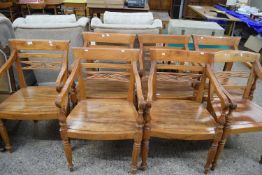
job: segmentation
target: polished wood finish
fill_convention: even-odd
[[[60,91],[65,82],[67,78],[67,60],[69,45],[69,41],[32,40],[12,39],[10,41],[10,47],[12,48],[11,55],[7,62],[0,68],[0,76],[10,69],[14,63],[18,74],[19,84],[21,89],[16,92],[10,96],[0,104],[0,133],[2,137],[5,144],[5,148],[11,152],[11,146],[7,132],[2,119],[17,120],[45,120],[58,119],[59,110],[55,107],[54,103],[57,96],[57,91]],[[60,70],[56,83],[57,88],[50,86],[51,87],[45,86],[27,86],[26,82],[24,77],[23,70],[31,70],[34,69],[43,69],[52,71],[55,70]],[[53,53],[50,52],[59,52],[63,53],[59,56],[55,53],[52,59]],[[25,59],[23,58],[30,58],[30,61]],[[48,61],[45,59],[50,58]],[[59,65],[55,64],[59,62]],[[48,53],[44,52],[48,51]],[[22,67],[22,63],[24,64]]]
[[[100,70],[100,76],[94,73],[93,76],[96,76],[96,79],[89,78],[86,82],[88,84],[86,87],[86,93],[89,98],[126,98],[127,96],[126,92],[129,87],[128,81],[124,80],[125,75],[117,70],[111,71],[109,66],[113,66],[114,68],[119,67],[125,69],[130,65],[122,64],[118,65],[114,65],[114,60],[110,63],[102,61],[96,61],[101,63],[99,64],[93,64],[89,63],[87,66],[94,68],[96,68],[92,66],[99,66]],[[127,34],[109,33],[105,33],[83,32],[84,43],[84,47],[101,48],[120,48],[124,49],[129,48],[133,48],[136,35],[132,34]],[[111,76],[111,79],[104,79],[103,76]],[[103,70],[103,75],[102,73]]]
[[[147,165],[147,159],[149,147],[149,139],[152,137],[156,137],[168,139],[199,140],[213,140],[213,143],[210,149],[205,167],[205,173],[207,173],[215,157],[219,141],[221,140],[223,127],[217,119],[225,119],[230,110],[230,104],[227,98],[221,89],[211,70],[209,65],[213,58],[212,54],[200,52],[187,51],[162,48],[150,49],[151,63],[151,68],[148,83],[148,88],[147,107],[145,115],[145,122],[143,139],[142,160],[142,169],[146,169]],[[195,84],[197,88],[192,94],[192,99],[184,100],[173,98],[159,98],[156,93],[157,81],[158,77],[164,78],[168,82],[185,83],[187,82],[189,86]],[[214,113],[213,106],[211,102],[213,95],[213,91],[218,97],[219,104],[222,106],[218,117]],[[202,102],[205,83],[208,78],[209,80],[209,90],[210,90],[207,107]],[[177,70],[172,73],[168,72],[158,71],[164,69],[171,70]],[[188,64],[175,64],[178,62],[186,63]],[[164,64],[163,61],[171,63],[169,64]],[[208,67],[199,66],[204,64]]]
[[[71,73],[64,87],[56,100],[56,104],[60,111],[59,119],[60,121],[60,132],[64,145],[64,149],[68,164],[69,169],[73,171],[72,156],[72,149],[69,140],[74,139],[105,140],[121,140],[132,139],[134,140],[132,160],[132,174],[136,172],[142,137],[143,127],[143,113],[145,106],[144,98],[142,92],[141,83],[137,68],[137,63],[139,56],[139,50],[122,48],[73,48],[74,61]],[[89,85],[87,79],[112,79],[118,81],[117,79],[122,79],[129,83],[125,98],[120,98],[116,95],[115,98],[89,98],[86,89]],[[67,111],[68,97],[73,92],[78,93],[77,98],[72,101],[75,106],[73,110],[68,115]],[[100,67],[114,69],[118,72],[118,77],[110,76],[110,72],[98,71],[93,68],[102,68]],[[134,101],[138,101],[138,112],[135,107]],[[104,60],[105,63],[96,62],[96,60]],[[74,81],[77,80],[78,84],[74,88]],[[137,100],[133,100],[136,95]],[[118,62],[126,62],[123,64]],[[75,91],[75,89],[79,89],[79,91]]]
[[[215,54],[214,61],[219,63],[229,61],[236,63],[250,62],[253,65],[251,70],[247,71],[236,70],[232,71],[220,72],[215,72],[216,77],[224,87],[224,91],[229,100],[230,100],[233,111],[228,117],[224,125],[223,133],[222,138],[219,144],[218,151],[215,159],[211,166],[213,170],[216,166],[218,158],[223,149],[228,137],[232,134],[237,134],[249,132],[257,132],[262,130],[262,122],[261,118],[262,114],[262,108],[250,100],[254,99],[253,98],[253,94],[255,90],[257,80],[262,78],[262,68],[259,62],[260,54],[242,51],[220,51]],[[229,90],[234,89],[243,89],[242,97],[237,96],[229,91],[226,90],[229,88]],[[238,81],[234,81],[232,85],[230,81],[224,81],[225,77],[234,79],[238,78]],[[222,107],[215,103],[215,110],[217,111]],[[239,82],[245,82],[245,84],[239,84]],[[261,164],[262,160],[261,158],[260,162]]]

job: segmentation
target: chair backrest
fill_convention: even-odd
[[[83,33],[84,43],[84,47],[105,47],[106,45],[107,49],[109,47],[118,47],[129,48],[133,48],[134,46],[135,37],[137,37],[133,34],[129,34],[111,33],[103,33],[89,32],[85,32]]]
[[[153,98],[157,98],[156,93],[157,81],[166,81],[171,83],[180,84],[186,84],[195,87],[196,90],[192,98],[200,102],[202,101],[204,88],[206,79],[205,70],[205,64],[211,64],[212,62],[213,55],[209,53],[200,52],[196,51],[188,51],[164,48],[156,48],[154,49],[150,49],[151,67],[149,81],[150,82],[151,80],[153,85],[152,90],[153,94]],[[169,62],[169,64],[165,64],[164,62]],[[168,72],[162,71],[164,70],[168,70]],[[179,64],[182,63],[186,62],[186,64]],[[169,71],[172,70],[173,72]]]
[[[254,69],[256,68],[253,66],[251,70],[244,67],[239,64],[239,66],[238,66],[240,70],[235,69],[230,71],[223,71],[219,72],[219,71],[215,72],[217,78],[220,82],[228,91],[232,96],[239,97],[246,99],[252,99],[253,97],[253,91],[254,93],[257,78]],[[215,53],[214,59],[214,63],[223,63],[227,62],[238,63],[250,62],[252,65],[256,64],[260,64],[259,63],[260,54],[244,51],[222,51]]]
[[[238,50],[239,43],[241,38],[239,37],[225,37],[207,36],[193,35],[194,47],[196,51],[216,52],[218,51],[225,50]]]
[[[139,45],[140,43],[140,48],[143,53],[142,54],[142,58],[139,60],[140,64],[140,70],[144,70],[145,64],[145,60],[149,60],[150,56],[149,55],[149,51],[151,48],[168,47],[176,48],[178,49],[189,50],[188,45],[190,40],[190,36],[188,35],[168,35],[164,34],[160,35],[152,34],[140,34],[142,35],[138,35]]]
[[[126,98],[128,101],[133,102],[134,98],[135,76],[139,76],[137,69],[137,62],[139,55],[139,50],[135,49],[110,48],[73,48],[73,53],[76,64],[80,64],[80,68],[78,72],[78,87],[80,94],[80,99],[85,99],[89,96],[86,93],[86,86],[88,86],[88,81],[93,79],[98,80],[111,80],[121,82],[125,82],[129,83],[129,86]],[[103,63],[99,62],[96,62],[96,60],[103,61]],[[103,69],[103,71],[99,71],[99,69]],[[105,70],[109,68],[109,71]]]
[[[18,75],[19,83],[21,88],[26,87],[25,77],[24,76],[23,71],[30,70],[41,70],[56,71],[67,70],[68,62],[67,56],[68,58],[69,41],[63,40],[32,40],[14,39],[10,39],[9,43],[12,50],[11,53],[11,57],[14,56],[15,58],[15,62]]]

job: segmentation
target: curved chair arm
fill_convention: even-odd
[[[74,80],[79,70],[79,68],[80,60],[78,59],[74,61],[73,66],[71,73],[68,78],[65,84],[57,98],[55,102],[56,106],[61,109],[65,108],[64,109],[64,111],[68,101],[67,100],[69,99],[67,99],[69,91],[72,86],[74,82]]]
[[[1,68],[0,66],[0,77],[7,71],[9,70],[16,59],[16,52],[14,49],[11,53],[10,57],[9,58],[6,62]]]
[[[60,72],[56,81],[56,88],[57,92],[61,92],[62,89],[67,79],[68,72],[67,71],[67,65],[65,64],[63,64]]]
[[[153,61],[151,64],[150,72],[148,80],[148,88],[147,103],[147,107],[150,108],[151,108],[151,105],[153,100],[154,94],[154,89],[153,91],[154,85],[153,87],[154,83],[155,69],[156,65],[156,61]]]
[[[225,117],[224,120],[225,121],[229,121],[229,118],[228,118],[233,110],[237,107],[237,104],[234,102],[232,97],[231,96],[218,81],[212,70],[209,65],[207,65],[206,69],[207,77],[208,77],[210,84],[210,89],[212,85],[214,88],[214,90],[220,100],[221,106],[221,117]],[[214,106],[213,105],[211,101],[212,97],[210,96],[211,94],[210,92],[208,95],[208,104],[212,111],[210,111],[213,116],[216,120],[218,123],[217,117],[215,114]],[[225,122],[224,124],[226,124]]]
[[[133,61],[132,64],[134,74],[135,78],[137,95],[138,101],[138,106],[139,112],[143,112],[145,108],[145,102],[144,97],[142,91],[142,86],[141,81],[137,68],[137,61]]]

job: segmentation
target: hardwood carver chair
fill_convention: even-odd
[[[227,50],[238,50],[239,45],[241,38],[242,37],[223,37],[209,36],[193,35],[193,39],[194,45],[195,50],[198,51],[210,52],[214,53],[218,51]],[[226,62],[224,66],[223,70],[231,70],[232,66],[232,63]]]
[[[5,144],[6,149],[11,152],[11,147],[7,131],[2,120],[49,120],[58,119],[59,111],[55,105],[55,100],[58,94],[57,91],[61,90],[61,88],[65,82],[67,77],[67,60],[69,45],[69,41],[31,40],[10,39],[10,47],[12,48],[11,55],[8,60],[0,69],[0,76],[12,68],[12,65],[15,64],[20,86],[21,89],[10,96],[0,104],[0,133]],[[23,71],[32,70],[38,70],[60,71],[56,81],[57,90],[55,86],[27,86],[24,76]],[[26,60],[23,58],[30,58],[30,60]]]
[[[141,144],[143,128],[143,112],[145,104],[142,92],[140,79],[137,68],[137,61],[139,57],[139,50],[133,49],[107,48],[73,48],[74,60],[72,71],[64,87],[56,100],[57,107],[60,108],[60,114],[59,118],[60,122],[60,132],[64,145],[64,149],[68,164],[69,169],[73,171],[72,156],[72,151],[69,139],[75,139],[104,140],[123,140],[134,139],[133,153],[132,158],[132,173],[135,173],[137,169],[137,165]],[[129,82],[129,87],[125,99],[119,98],[88,98],[85,89],[89,84],[84,82],[91,79],[110,79]],[[67,117],[67,98],[74,89],[70,89],[76,79],[78,81],[79,91],[79,97],[75,106]],[[95,60],[125,61],[125,64],[113,63],[112,62],[108,63],[86,62],[86,60],[90,61]],[[135,90],[136,89],[138,101],[138,112],[133,104]],[[98,71],[92,68],[99,68],[116,69],[117,71]]]
[[[216,63],[223,63],[229,61],[235,64],[236,63],[250,62],[252,65],[252,69],[240,70],[236,70],[219,72],[215,72],[215,76],[220,83],[223,87],[223,90],[233,105],[231,105],[234,109],[228,117],[223,130],[223,134],[222,139],[219,144],[218,151],[215,159],[212,165],[213,170],[216,166],[217,160],[219,156],[223,149],[227,139],[230,135],[251,132],[255,132],[262,131],[262,107],[252,102],[254,92],[256,87],[256,83],[258,79],[262,79],[262,68],[259,62],[260,54],[250,52],[242,51],[220,51],[215,54],[214,61]],[[243,89],[242,97],[237,96],[229,91],[227,91],[231,89]],[[216,111],[220,110],[220,105],[216,104],[214,108]],[[225,82],[225,78],[230,81]],[[262,165],[262,155],[260,162]]]
[[[146,97],[147,95],[147,89],[148,75],[146,75],[146,72],[149,72],[150,66],[150,55],[149,50],[152,48],[172,48],[180,50],[189,50],[188,45],[190,40],[190,36],[188,35],[169,35],[161,34],[163,35],[147,34],[138,35],[138,37],[141,51],[139,63],[140,63],[140,75],[143,76],[142,80],[143,92]],[[158,82],[159,86],[157,88],[157,95],[162,97],[169,96],[173,96],[178,98],[182,98],[187,97],[193,95],[191,94],[192,90],[192,87],[189,87],[183,88],[183,83],[181,84],[176,84],[163,81],[159,79]],[[176,89],[181,91],[175,91],[172,89]]]
[[[147,162],[149,147],[149,138],[154,137],[169,139],[196,140],[214,140],[209,151],[205,167],[205,173],[207,173],[216,154],[217,147],[222,135],[223,125],[218,122],[213,114],[212,109],[211,97],[208,98],[208,106],[206,107],[205,103],[202,103],[203,94],[206,78],[210,79],[209,89],[215,92],[219,98],[219,101],[222,107],[218,117],[224,119],[230,112],[230,104],[227,98],[220,88],[210,69],[197,65],[201,63],[206,65],[212,61],[212,55],[207,53],[191,51],[187,51],[167,49],[157,49],[151,49],[150,53],[151,59],[151,68],[148,83],[148,93],[146,110],[145,115],[145,121],[142,148],[142,162],[141,169],[145,170],[147,166]],[[160,98],[156,95],[157,79],[161,79],[170,82],[175,82],[179,83],[187,81],[191,83],[195,83],[200,84],[191,99],[186,100],[167,97],[165,98]],[[186,65],[166,64],[161,63],[162,61],[179,62],[189,62]],[[179,70],[179,72],[174,72],[170,73],[157,71],[160,69],[175,70]]]
[[[84,43],[84,47],[101,48],[122,48],[124,49],[129,48],[133,48],[134,46],[135,37],[137,37],[133,34],[129,34],[109,33],[101,33],[89,32],[85,32],[83,33]],[[109,79],[104,80],[100,79],[90,79],[88,82],[89,86],[86,86],[86,93],[88,97],[99,98],[126,98],[126,93],[128,89],[129,85],[129,83],[125,81],[124,81]],[[101,61],[97,60],[93,60],[96,62],[103,62],[104,60]],[[101,72],[104,69],[100,69]],[[108,63],[108,60],[105,61]],[[110,59],[109,62],[111,61]]]

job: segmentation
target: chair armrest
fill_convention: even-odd
[[[132,62],[133,70],[135,78],[137,94],[138,102],[138,107],[140,112],[143,112],[145,108],[145,102],[144,97],[142,91],[142,86],[141,81],[137,68],[137,62],[135,61]]]
[[[213,85],[214,89],[214,90],[221,101],[221,106],[223,111],[224,110],[232,109],[233,105],[231,101],[231,100],[233,101],[234,100],[229,97],[231,97],[223,87],[218,81],[214,74],[209,65],[207,65],[206,70],[207,76],[209,80],[211,85]],[[209,100],[211,100],[211,98],[209,95]],[[230,96],[228,96],[224,93],[226,93]]]
[[[159,29],[163,28],[163,25],[161,20],[159,19],[155,19],[152,24],[152,26],[156,27],[154,28],[159,28]]]
[[[67,69],[67,65],[65,64],[63,64],[60,72],[56,81],[56,88],[57,92],[61,92],[62,89],[67,79],[67,73],[68,75]]]
[[[79,70],[80,59],[78,59],[74,61],[72,70],[70,75],[69,76],[57,98],[55,102],[56,106],[61,109],[65,107],[67,103],[64,103],[68,101],[65,101],[65,100],[71,87],[74,82],[75,77],[77,74]]]
[[[91,26],[92,28],[95,27],[101,26],[103,24],[101,20],[97,17],[93,17],[91,21]]]
[[[78,25],[84,27],[86,27],[90,20],[88,19],[90,18],[85,17],[81,17],[77,22]]]
[[[144,56],[143,49],[140,49],[139,58],[139,73],[140,77],[142,77],[144,73]]]
[[[10,57],[9,58],[5,63],[6,64],[2,64],[4,65],[0,67],[0,77],[7,71],[8,71],[16,59],[16,52],[14,49],[11,53]]]
[[[156,61],[153,61],[151,65],[150,72],[148,80],[148,90],[147,103],[147,107],[150,108],[151,108],[151,106],[153,99],[153,94],[154,96],[153,92],[154,94],[153,89],[154,77],[155,71]]]
[[[262,81],[262,67],[258,59],[257,59],[254,64],[254,70],[259,79],[261,79]]]

